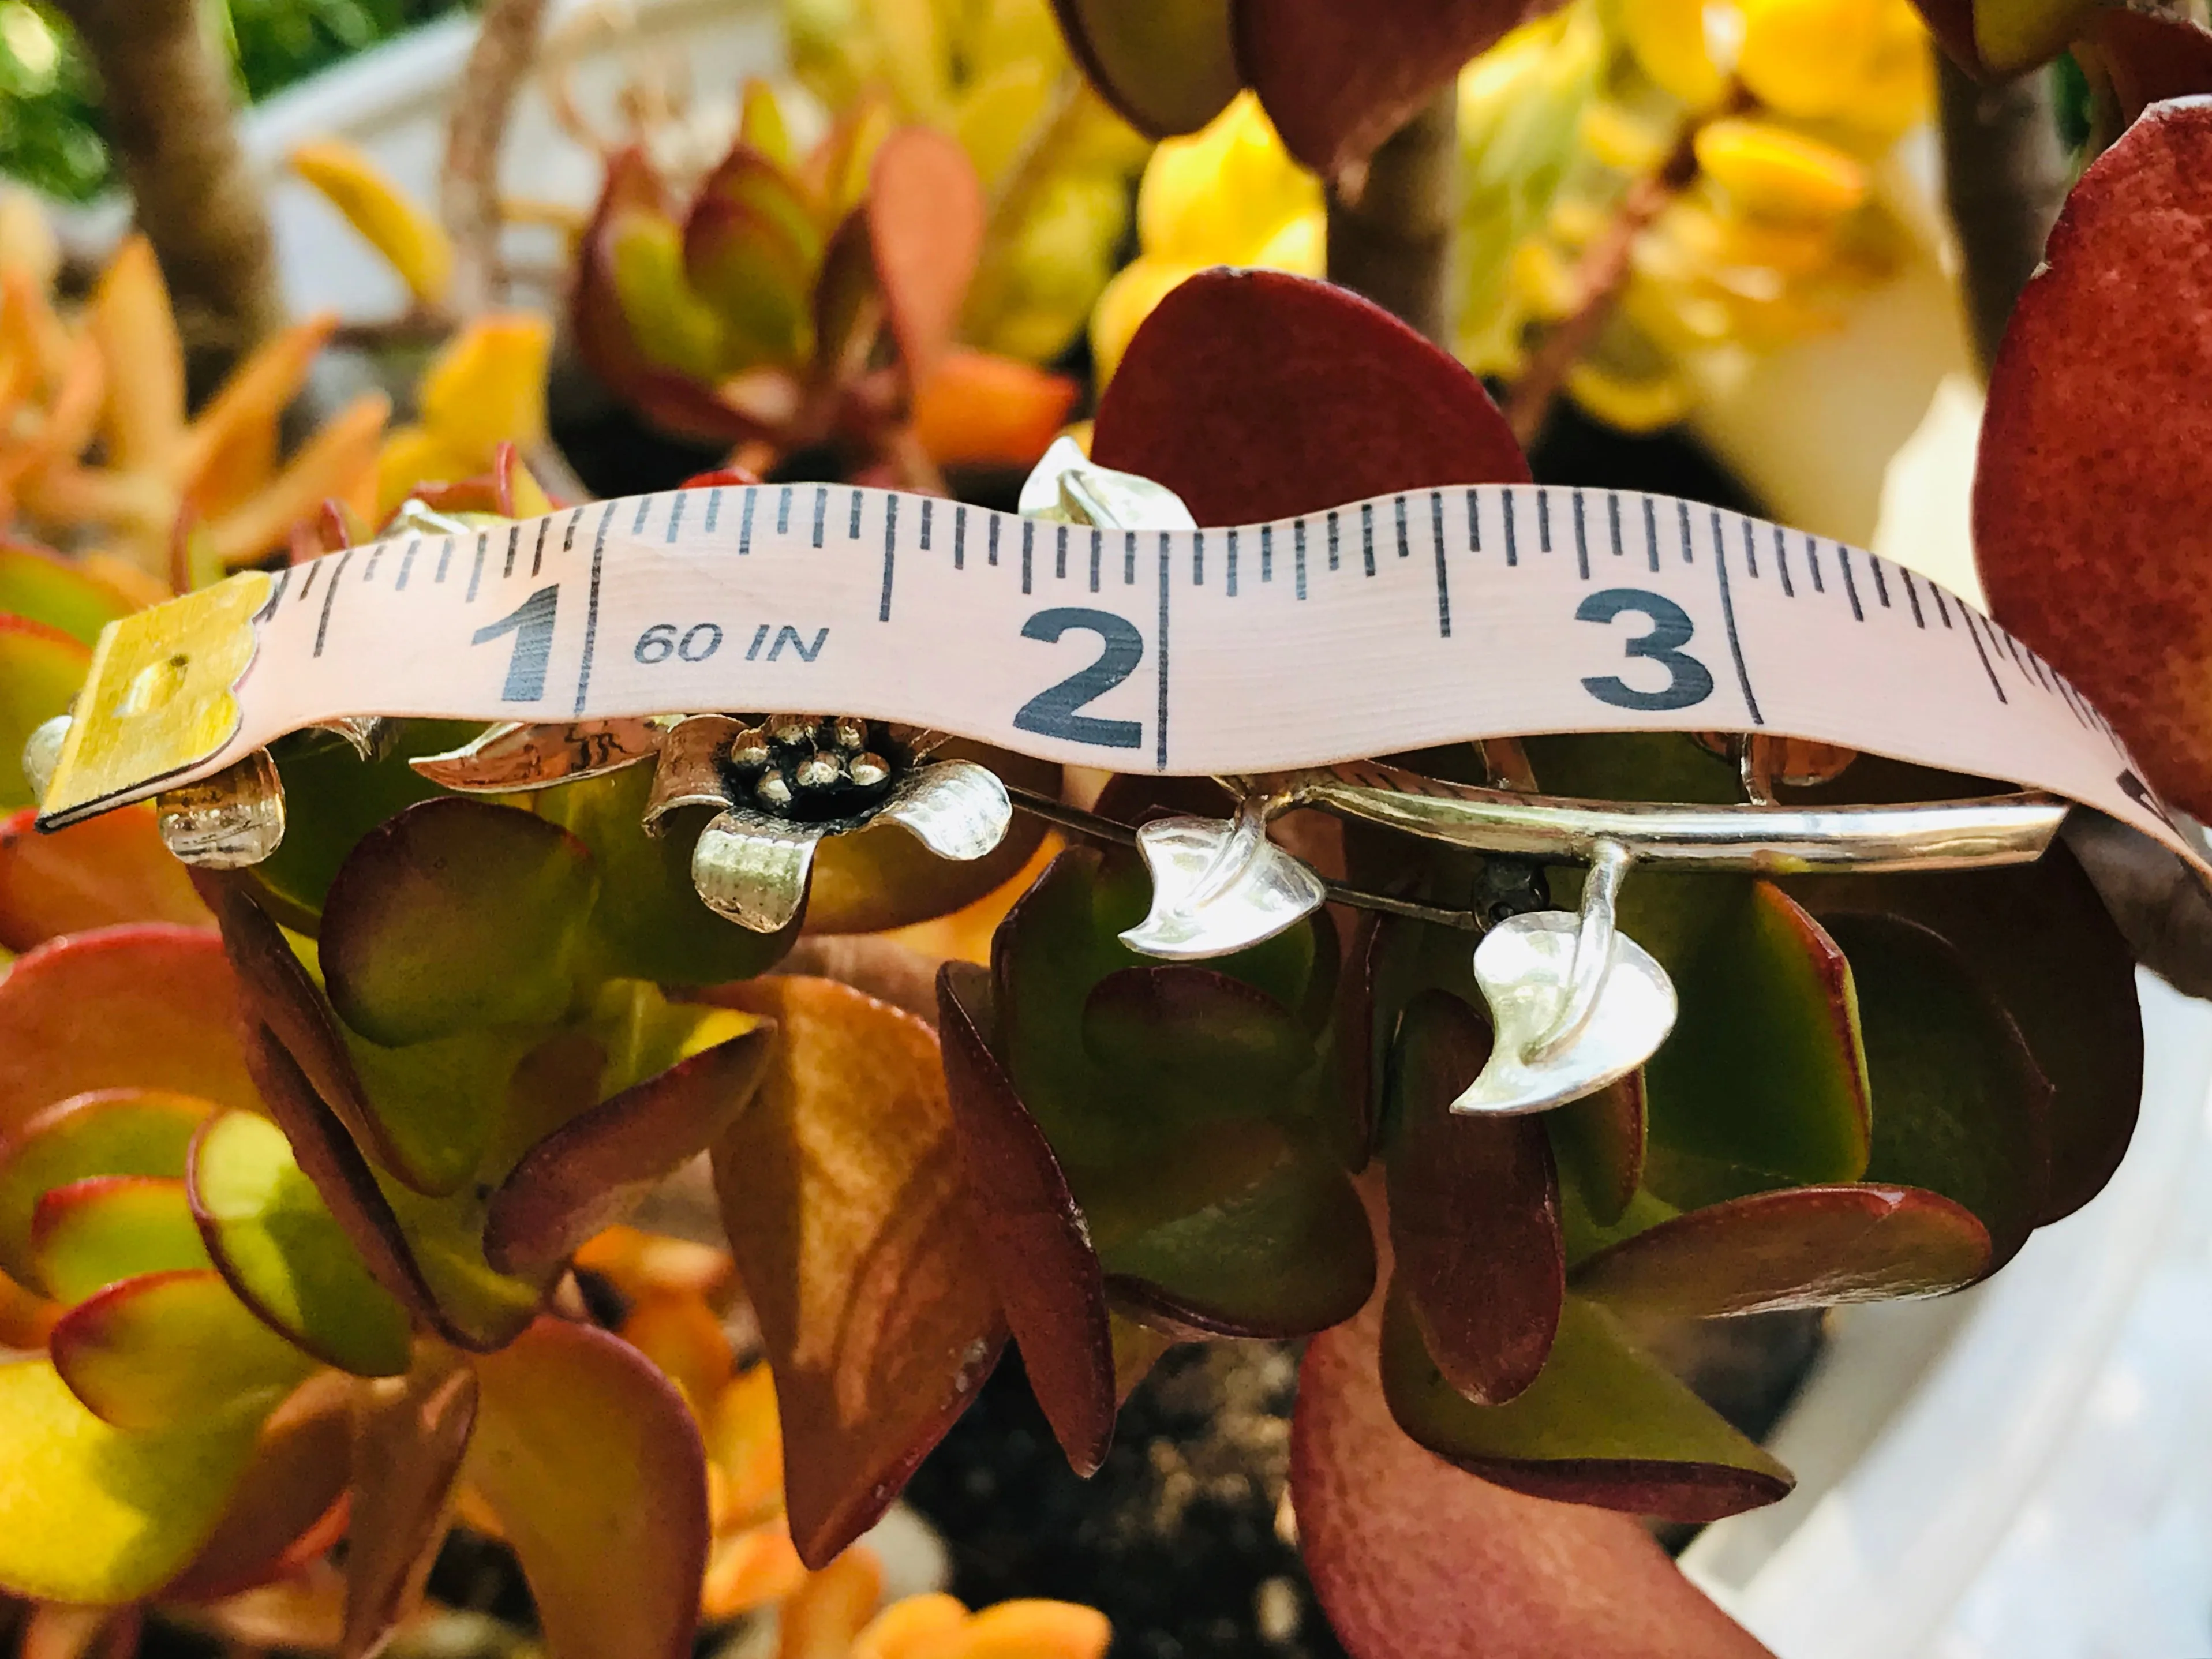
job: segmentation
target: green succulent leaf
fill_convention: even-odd
[[[1565,1180],[1574,1186],[1590,1219],[1601,1226],[1617,1224],[1626,1212],[1643,1181],[1647,1133],[1646,1085],[1640,1068],[1593,1094],[1544,1115],[1553,1151]]]
[[[21,1596],[82,1605],[121,1605],[152,1594],[188,1565],[213,1531],[255,1450],[255,1425],[249,1419],[212,1426],[196,1423],[161,1435],[124,1432],[95,1416],[70,1390],[52,1363],[39,1358],[0,1364],[0,1464],[9,1474],[0,1483],[0,1587]]]
[[[148,1273],[112,1285],[75,1307],[55,1326],[49,1340],[52,1363],[72,1392],[100,1419],[127,1431],[149,1434],[244,1419],[254,1425],[307,1374],[313,1362],[251,1313],[215,1272],[204,1270]]]
[[[1116,1400],[1114,1345],[1102,1267],[1088,1227],[1049,1141],[1024,1103],[993,1046],[999,1035],[989,974],[974,963],[948,963],[939,971],[940,1031],[951,1109],[974,1226],[996,1292],[1021,1352],[1031,1387],[1072,1466],[1081,1474],[1096,1471],[1110,1444]]]
[[[1958,1288],[1982,1276],[1990,1258],[1989,1234],[1971,1211],[1923,1188],[1863,1184],[1790,1188],[1749,1195],[1666,1219],[1577,1265],[1572,1281],[1575,1293],[1609,1305],[1670,1316],[1705,1317],[1934,1295]]]
[[[97,1176],[50,1189],[39,1199],[31,1225],[35,1279],[54,1300],[70,1307],[125,1279],[141,1274],[207,1267],[209,1259],[192,1222],[183,1182],[176,1178],[143,1176]]]
[[[2040,1222],[2061,1219],[2103,1188],[2130,1143],[2141,1099],[2143,1041],[2132,952],[2074,854],[2061,842],[2031,866],[1931,876],[1796,878],[1783,884],[1822,921],[1847,914],[1887,913],[1926,926],[1953,944],[2003,1006],[2050,1084],[2051,1190]],[[1918,775],[1913,797],[1933,799],[1971,797],[1973,787],[1945,787],[1941,774]],[[1906,770],[1864,757],[1840,781],[1847,785],[1881,769]]]
[[[494,1025],[391,1048],[341,1030],[361,1093],[364,1119],[372,1126],[367,1139],[388,1172],[420,1194],[439,1197],[457,1192],[475,1177],[500,1125],[517,1066],[533,1043],[533,1032]]]
[[[1440,1369],[1460,1393],[1486,1404],[1502,1404],[1527,1390],[1545,1366],[1558,1325],[1565,1291],[1565,1267],[1557,1184],[1550,1144],[1540,1118],[1455,1115],[1449,1105],[1479,1073],[1492,1047],[1492,1031],[1480,1014],[1449,992],[1430,989],[1408,1004],[1401,1023],[1393,1073],[1395,1136],[1387,1158],[1394,1285]]]
[[[1956,949],[1924,927],[1888,916],[1834,917],[1832,927],[1856,969],[1875,1110],[1873,1147],[1866,1174],[1871,1181],[1929,1188],[1971,1211],[1989,1231],[1991,1272],[2012,1257],[2045,1212],[2050,1179],[2050,1087],[2010,1018]]]
[[[410,1322],[405,1308],[380,1286],[297,1162],[282,1131],[266,1120],[235,1111],[207,1120],[193,1145],[189,1183],[192,1208],[215,1265],[245,1304],[297,1346],[325,1362],[357,1375],[380,1376],[401,1373],[410,1363]]]
[[[1127,1180],[1109,1183],[1085,1206],[1097,1229],[1107,1287],[1115,1301],[1170,1333],[1277,1338],[1310,1334],[1356,1314],[1373,1289],[1376,1257],[1364,1210],[1337,1157],[1303,1135],[1260,1119],[1201,1128],[1170,1158],[1177,1176],[1164,1184],[1181,1201],[1171,1218],[1137,1231],[1127,1223]],[[1189,1191],[1193,1178],[1217,1190],[1202,1195]],[[1139,1207],[1159,1206],[1158,1195],[1146,1195]]]
[[[539,810],[587,846],[599,876],[597,900],[590,914],[591,958],[599,970],[610,977],[641,979],[672,986],[708,986],[750,977],[765,970],[788,949],[797,928],[775,935],[760,935],[715,915],[699,899],[690,873],[694,845],[710,813],[704,809],[672,813],[659,836],[647,836],[640,823],[653,782],[653,768],[641,765],[544,792],[538,798]]]
[[[106,1176],[182,1176],[192,1134],[213,1109],[204,1101],[159,1091],[112,1089],[58,1103],[31,1118],[12,1135],[0,1139],[0,1272],[21,1283],[33,1282],[33,1218],[41,1196],[47,1192],[88,1178]]]
[[[40,1111],[70,1097],[107,1089],[155,1089],[199,1097],[218,1104],[254,1107],[258,1100],[234,1037],[240,1012],[236,985],[215,933],[165,924],[137,924],[58,938],[15,960],[0,983],[0,1134],[15,1130]]]
[[[25,745],[33,731],[47,720],[67,712],[89,668],[90,653],[83,642],[58,629],[0,611],[0,811],[38,804],[20,763]]]
[[[420,1042],[494,1024],[544,1024],[562,1016],[574,994],[578,951],[598,887],[591,854],[583,842],[532,813],[463,798],[422,801],[377,827],[357,843],[331,885],[322,919],[319,957],[331,1003],[355,1032],[390,1047]]]
[[[643,1355],[606,1333],[565,1322],[540,1318],[503,1349],[474,1362],[481,1395],[465,1465],[466,1477],[495,1514],[529,1583],[548,1647],[566,1659],[689,1659],[709,1537],[705,1460],[697,1427],[680,1394]]]
[[[1152,137],[1192,133],[1206,125],[1235,96],[1240,85],[1230,0],[1054,0],[1054,8],[1070,49],[1097,89],[1132,125]]]
[[[1645,1066],[1651,1149],[1645,1180],[1658,1194],[1680,1206],[1707,1202],[1778,1185],[1856,1180],[1867,1169],[1869,1127],[1867,1067],[1847,955],[1800,906],[1768,882],[1717,882],[1690,877],[1710,909],[1696,950],[1673,970],[1682,1009],[1674,1030]]]
[[[1550,1358],[1534,1383],[1507,1405],[1480,1406],[1460,1395],[1430,1358],[1406,1300],[1394,1291],[1386,1311],[1382,1340],[1382,1376],[1391,1411],[1406,1432],[1428,1449],[1486,1480],[1535,1496],[1686,1522],[1703,1522],[1774,1501],[1787,1493],[1794,1481],[1786,1468],[1725,1422],[1679,1382],[1630,1346],[1605,1310],[1577,1297],[1566,1298]]]
[[[313,935],[331,884],[351,850],[369,831],[408,807],[446,793],[410,767],[407,757],[441,752],[461,746],[482,729],[465,721],[399,721],[389,742],[374,759],[364,761],[350,744],[327,733],[307,733],[276,745],[272,751],[285,790],[286,821],[283,838],[274,853],[250,871],[264,904],[283,926]]]
[[[54,554],[22,545],[0,544],[0,614],[11,615],[66,635],[88,647],[95,644],[101,628],[137,608],[122,592],[82,568]]]
[[[740,371],[763,364],[794,365],[805,356],[813,268],[805,253],[768,211],[740,200],[702,196],[685,222],[682,240],[684,274],[691,289],[713,312],[722,325],[723,372]]]
[[[1092,986],[1081,1012],[1083,1047],[1087,1058],[1155,1096],[1161,1109],[1180,1116],[1250,1086],[1277,1091],[1291,1085],[1316,1060],[1315,1044],[1285,1006],[1267,994],[1230,975],[1193,965],[1168,964],[1118,969]]]

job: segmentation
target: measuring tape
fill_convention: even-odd
[[[1613,730],[1772,732],[2051,790],[2124,821],[2212,875],[2149,790],[2108,723],[2034,652],[1929,579],[1860,550],[1715,507],[1632,491],[1540,486],[1456,487],[1394,495],[1267,525],[1181,532],[1105,530],[1025,519],[948,501],[838,484],[711,488],[606,501],[467,534],[407,534],[230,581],[115,623],[102,637],[40,821],[49,829],[216,772],[289,731],[367,714],[553,723],[694,710],[825,711],[908,722],[1054,761],[1123,771],[1246,775],[1317,766],[1476,737]]]

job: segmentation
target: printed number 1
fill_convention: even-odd
[[[515,638],[501,696],[508,702],[537,702],[544,695],[554,633],[559,584],[541,587],[510,614],[475,631],[471,644],[480,645],[512,632]]]
[[[1663,712],[1692,707],[1710,696],[1715,686],[1711,674],[1703,663],[1679,648],[1692,639],[1694,625],[1683,609],[1671,599],[1645,590],[1612,587],[1584,597],[1575,614],[1577,620],[1608,624],[1623,611],[1635,611],[1650,620],[1650,629],[1625,642],[1626,656],[1647,659],[1664,666],[1669,676],[1668,685],[1656,691],[1640,690],[1615,676],[1583,678],[1581,684],[1594,697],[1609,705],[1643,712]]]

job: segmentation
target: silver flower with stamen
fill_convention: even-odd
[[[999,777],[975,762],[926,759],[930,735],[848,716],[775,715],[750,720],[703,714],[680,721],[663,738],[645,817],[647,830],[658,834],[666,814],[683,806],[708,805],[721,809],[700,834],[691,860],[694,885],[710,909],[752,930],[772,933],[789,925],[804,905],[816,846],[824,836],[850,833],[880,821],[899,825],[939,857],[963,862],[981,858],[999,845],[1011,824],[1011,802]]]

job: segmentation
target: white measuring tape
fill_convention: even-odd
[[[104,635],[40,822],[52,828],[214,773],[285,733],[339,717],[373,714],[551,722],[700,710],[833,711],[928,726],[1047,759],[1123,771],[1245,775],[1322,765],[1469,738],[1606,730],[1772,732],[2050,790],[2129,823],[2212,876],[2149,791],[2112,728],[2051,667],[1955,594],[1868,552],[1711,507],[1635,492],[1543,486],[1457,487],[1395,495],[1267,525],[1182,532],[1103,530],[1024,519],[943,500],[839,484],[721,487],[614,500],[467,535],[407,534],[229,584],[123,620]]]

